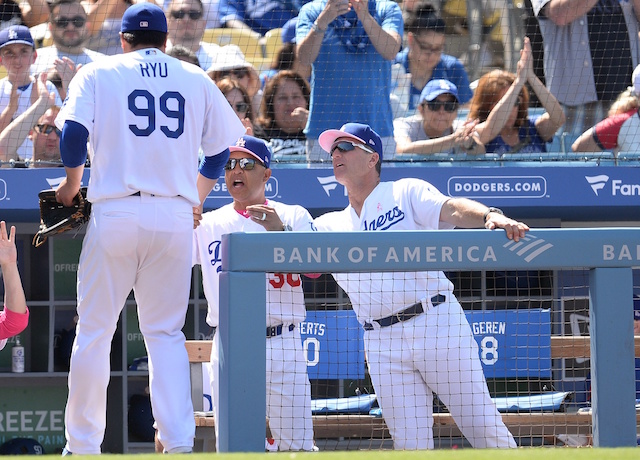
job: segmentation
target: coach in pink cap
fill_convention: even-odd
[[[356,148],[360,148],[369,153],[377,153],[381,162],[383,158],[383,151],[381,138],[369,125],[358,123],[346,123],[338,130],[328,130],[323,132],[319,138],[319,143],[322,148],[329,153],[333,154],[334,149],[338,149],[342,152],[352,151]]]
[[[478,347],[461,306],[454,294],[454,287],[443,272],[434,270],[414,272],[353,273],[333,273],[335,280],[349,296],[355,313],[364,331],[364,344],[371,380],[396,450],[433,449],[433,392],[446,404],[460,430],[473,447],[500,448],[516,448],[514,438],[504,424],[489,394],[478,353]],[[432,185],[420,179],[408,178],[383,183],[380,177],[382,145],[379,135],[367,125],[347,122],[340,130],[326,130],[319,137],[319,145],[331,155],[335,178],[346,190],[350,204],[343,210],[327,213],[313,220],[317,231],[351,232],[364,231],[372,232],[435,230],[457,227],[470,228],[504,229],[507,237],[516,241],[524,237],[529,227],[506,216],[498,209],[465,198],[452,198],[443,194]]]

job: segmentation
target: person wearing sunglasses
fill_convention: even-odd
[[[230,157],[224,168],[226,188],[234,201],[214,211],[204,213],[200,224],[194,232],[194,263],[201,266],[204,291],[208,302],[207,323],[214,328],[219,327],[219,283],[220,269],[223,262],[220,247],[222,234],[237,232],[294,231],[312,231],[312,219],[308,211],[299,205],[287,205],[265,197],[265,185],[272,180],[270,165],[272,153],[265,141],[245,134],[230,149]],[[266,277],[267,302],[266,309],[267,363],[266,368],[267,414],[272,435],[280,451],[314,451],[310,385],[307,374],[307,367],[300,334],[300,323],[304,321],[306,314],[301,274],[268,273]],[[216,393],[218,377],[219,335],[215,332],[211,357],[211,380],[214,384],[213,405],[216,419],[219,399]],[[256,306],[256,312],[261,311],[264,318],[264,306]]]
[[[165,13],[167,17],[168,29],[168,48],[178,45],[185,47],[196,54],[200,67],[206,70],[212,65],[217,56],[220,51],[221,47],[214,43],[209,43],[202,40],[207,24],[207,20],[204,13],[204,7],[201,0],[172,0],[166,10]]]
[[[486,153],[504,154],[515,153],[536,153],[547,152],[546,143],[551,142],[556,132],[565,122],[565,114],[562,106],[554,96],[534,73],[532,52],[529,38],[525,37],[517,67],[516,74],[500,70],[494,70],[482,76],[479,81],[470,105],[468,119],[473,120],[477,119],[479,123],[475,128],[474,139]],[[529,93],[525,86],[526,82],[532,88],[545,111],[542,115],[530,118],[528,114],[529,104]]]
[[[212,65],[207,69],[207,73],[214,82],[217,82],[224,78],[230,78],[236,80],[248,94],[252,105],[253,113],[258,113],[263,93],[258,72],[252,64],[246,60],[244,55],[238,46],[234,45],[228,45],[221,47]]]
[[[224,78],[216,83],[216,84],[229,103],[231,107],[245,127],[247,135],[253,135],[254,127],[254,121],[253,108],[249,96],[244,88],[236,80],[229,78]]]
[[[396,55],[394,66],[396,79],[394,92],[403,107],[399,110],[409,115],[414,115],[421,100],[422,90],[429,81],[437,79],[444,79],[449,81],[457,87],[459,104],[466,105],[470,100],[473,94],[470,85],[468,76],[463,64],[455,57],[445,53],[446,38],[445,33],[445,22],[439,15],[431,3],[422,1],[406,15],[404,26],[405,35],[407,40],[407,46]]]
[[[103,58],[103,54],[89,49],[85,46],[89,37],[88,16],[83,6],[79,0],[56,0],[50,4],[49,30],[52,40],[52,45],[38,49],[38,55],[30,71],[34,74],[56,70],[61,79],[63,91],[65,94],[69,84],[80,65],[85,65]]]
[[[423,272],[353,273],[332,275],[349,297],[355,313],[364,330],[364,344],[369,373],[377,398],[396,450],[433,449],[433,395],[434,391],[446,405],[463,434],[473,447],[496,448],[515,448],[516,444],[489,394],[474,336],[460,304],[454,294],[454,286],[441,271]],[[516,242],[525,237],[529,227],[506,216],[499,210],[469,199],[448,197],[424,180],[408,178],[382,183],[380,176],[383,155],[382,142],[379,135],[366,124],[348,123],[339,128],[325,131],[319,137],[320,146],[331,155],[335,180],[345,188],[350,204],[343,210],[330,212],[316,218],[313,223],[317,231],[332,232],[386,232],[469,228],[504,229],[507,238]]]
[[[398,118],[394,120],[394,134],[396,142],[398,158],[402,158],[401,154],[417,154],[454,153],[472,142],[472,133],[476,122],[461,122],[457,119],[459,104],[459,97],[456,85],[447,80],[436,79],[429,81],[422,91],[417,109],[418,114],[404,118]]]

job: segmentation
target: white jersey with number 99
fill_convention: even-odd
[[[182,196],[195,205],[199,204],[196,181],[199,147],[208,156],[220,153],[244,134],[245,129],[222,94],[205,72],[197,67],[166,55],[158,49],[146,48],[121,55],[111,56],[81,68],[70,84],[67,98],[55,122],[61,128],[66,120],[76,121],[89,131],[90,157],[92,169],[87,198],[94,203],[106,199],[128,196],[139,191],[162,196]]]

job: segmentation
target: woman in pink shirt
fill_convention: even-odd
[[[0,265],[4,286],[5,297],[4,302],[4,310],[0,312],[0,350],[4,347],[8,338],[20,333],[25,329],[28,323],[29,313],[17,265],[17,251],[15,243],[15,235],[16,231],[15,226],[12,226],[8,235],[7,231],[6,222],[0,221]]]

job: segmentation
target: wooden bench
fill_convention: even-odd
[[[555,436],[559,434],[592,434],[592,417],[590,413],[574,412],[533,412],[529,413],[502,413],[502,419],[515,438]],[[313,415],[314,439],[390,439],[389,432],[383,418],[364,414],[352,415]],[[211,341],[187,341],[186,346],[191,366],[192,397],[195,412],[202,411],[202,363],[210,361]],[[590,336],[551,336],[551,355],[552,359],[571,358],[590,358]],[[196,438],[195,451],[215,451],[215,424],[212,416],[196,415]],[[449,413],[434,413],[434,438],[457,437],[462,436],[453,419]],[[635,336],[635,355],[640,357],[640,336]],[[637,413],[637,424],[640,425],[640,413]],[[270,436],[269,430],[267,422],[267,436]]]

